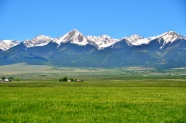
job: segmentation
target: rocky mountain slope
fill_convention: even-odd
[[[119,39],[110,38],[112,37],[106,35],[98,36],[84,36],[82,33],[75,29],[61,37],[56,38],[52,38],[48,36],[40,35],[30,40],[26,40],[22,42],[9,40],[7,41],[0,41],[0,65],[19,63],[36,64],[44,64],[62,66],[88,67],[107,67],[130,66],[146,66],[162,68],[179,67],[186,66],[186,37],[176,33],[177,32],[170,31],[157,36],[146,38],[136,35],[137,34]]]

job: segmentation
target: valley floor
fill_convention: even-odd
[[[2,76],[3,77],[13,77],[14,79],[18,79],[22,81],[42,80],[49,81],[53,80],[57,81],[61,78],[65,77],[66,76],[70,78],[78,79],[88,81],[95,81],[100,80],[104,81],[111,80],[133,80],[154,79],[186,79],[186,69],[185,67],[181,68],[161,69],[157,69],[148,67],[132,66],[134,67],[125,67],[105,68],[83,68],[65,67],[61,67],[42,65],[37,65],[17,64],[12,64],[14,65],[10,65],[0,66],[0,80]]]
[[[45,122],[63,122],[74,123],[83,122],[87,123],[104,122],[112,123],[121,122],[130,122],[134,123],[139,122],[158,122],[175,122],[182,123],[186,122],[186,75],[185,77],[186,68],[179,68],[163,70],[158,70],[153,68],[133,67],[107,68],[79,68],[57,67],[42,65],[36,65],[16,64],[14,65],[0,66],[0,80],[2,77],[6,78],[10,77],[14,78],[14,82],[0,82],[0,122],[31,122],[29,123],[38,122],[38,123]],[[59,82],[59,79],[65,77],[65,76],[76,79],[85,80],[82,82]]]
[[[79,122],[93,123],[98,122],[113,122],[111,123],[121,122],[177,122],[181,123],[186,122],[186,83],[185,79],[159,79],[161,80],[153,79],[148,79],[144,80],[106,80],[104,81],[100,80],[88,82],[69,82],[47,81],[24,81],[7,83],[1,82],[0,85],[0,122],[66,122],[70,123]]]

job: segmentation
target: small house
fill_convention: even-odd
[[[180,76],[186,76],[186,74],[180,74]]]
[[[76,82],[82,82],[82,80],[76,80]]]
[[[10,82],[10,80],[8,79],[4,79],[4,82]]]

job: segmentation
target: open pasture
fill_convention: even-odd
[[[7,83],[0,83],[0,107],[0,122],[85,122],[89,123],[98,122],[114,122],[112,123],[121,122],[175,122],[184,123],[186,120],[186,95],[186,82],[183,80],[142,80],[141,81],[133,80],[94,81],[88,82],[74,82],[66,83],[68,82],[46,81],[27,81]]]
[[[0,122],[31,122],[29,123],[38,122],[38,123],[45,122],[69,122],[67,123],[82,122],[88,123],[103,122],[113,123],[130,122],[134,123],[143,122],[169,122],[182,123],[186,122],[186,77],[181,75],[186,73],[186,69],[184,68],[162,70],[158,70],[153,68],[131,67],[113,68],[77,68],[57,67],[41,65],[36,65],[16,64],[14,65],[0,66],[0,76],[8,77],[12,76],[14,79],[19,78],[20,81],[6,82],[0,82]],[[59,79],[65,76],[85,80],[82,82],[59,82]]]
[[[0,77],[9,77],[11,76],[16,79],[17,78],[24,81],[42,80],[49,81],[55,80],[56,81],[65,76],[72,78],[83,79],[81,80],[90,81],[95,81],[100,80],[104,81],[117,80],[133,80],[154,79],[186,79],[186,76],[182,76],[180,75],[186,74],[186,68],[176,69],[159,70],[157,69],[152,68],[136,67],[129,67],[109,68],[81,68],[65,67],[61,67],[42,65],[37,65],[17,64],[12,64],[14,65],[10,65],[0,66]]]

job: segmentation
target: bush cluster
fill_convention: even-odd
[[[13,77],[9,77],[7,78],[9,81],[13,81],[15,79]],[[4,81],[5,81],[6,77],[1,77],[1,80]]]
[[[20,79],[16,78],[15,80],[13,77],[9,77],[7,78],[3,76],[4,77],[0,77],[3,82],[6,78],[7,79],[10,81],[20,81]]]
[[[76,81],[78,79],[76,79],[65,77],[61,78],[59,80],[61,83],[62,81],[66,82],[70,80],[71,81]]]

